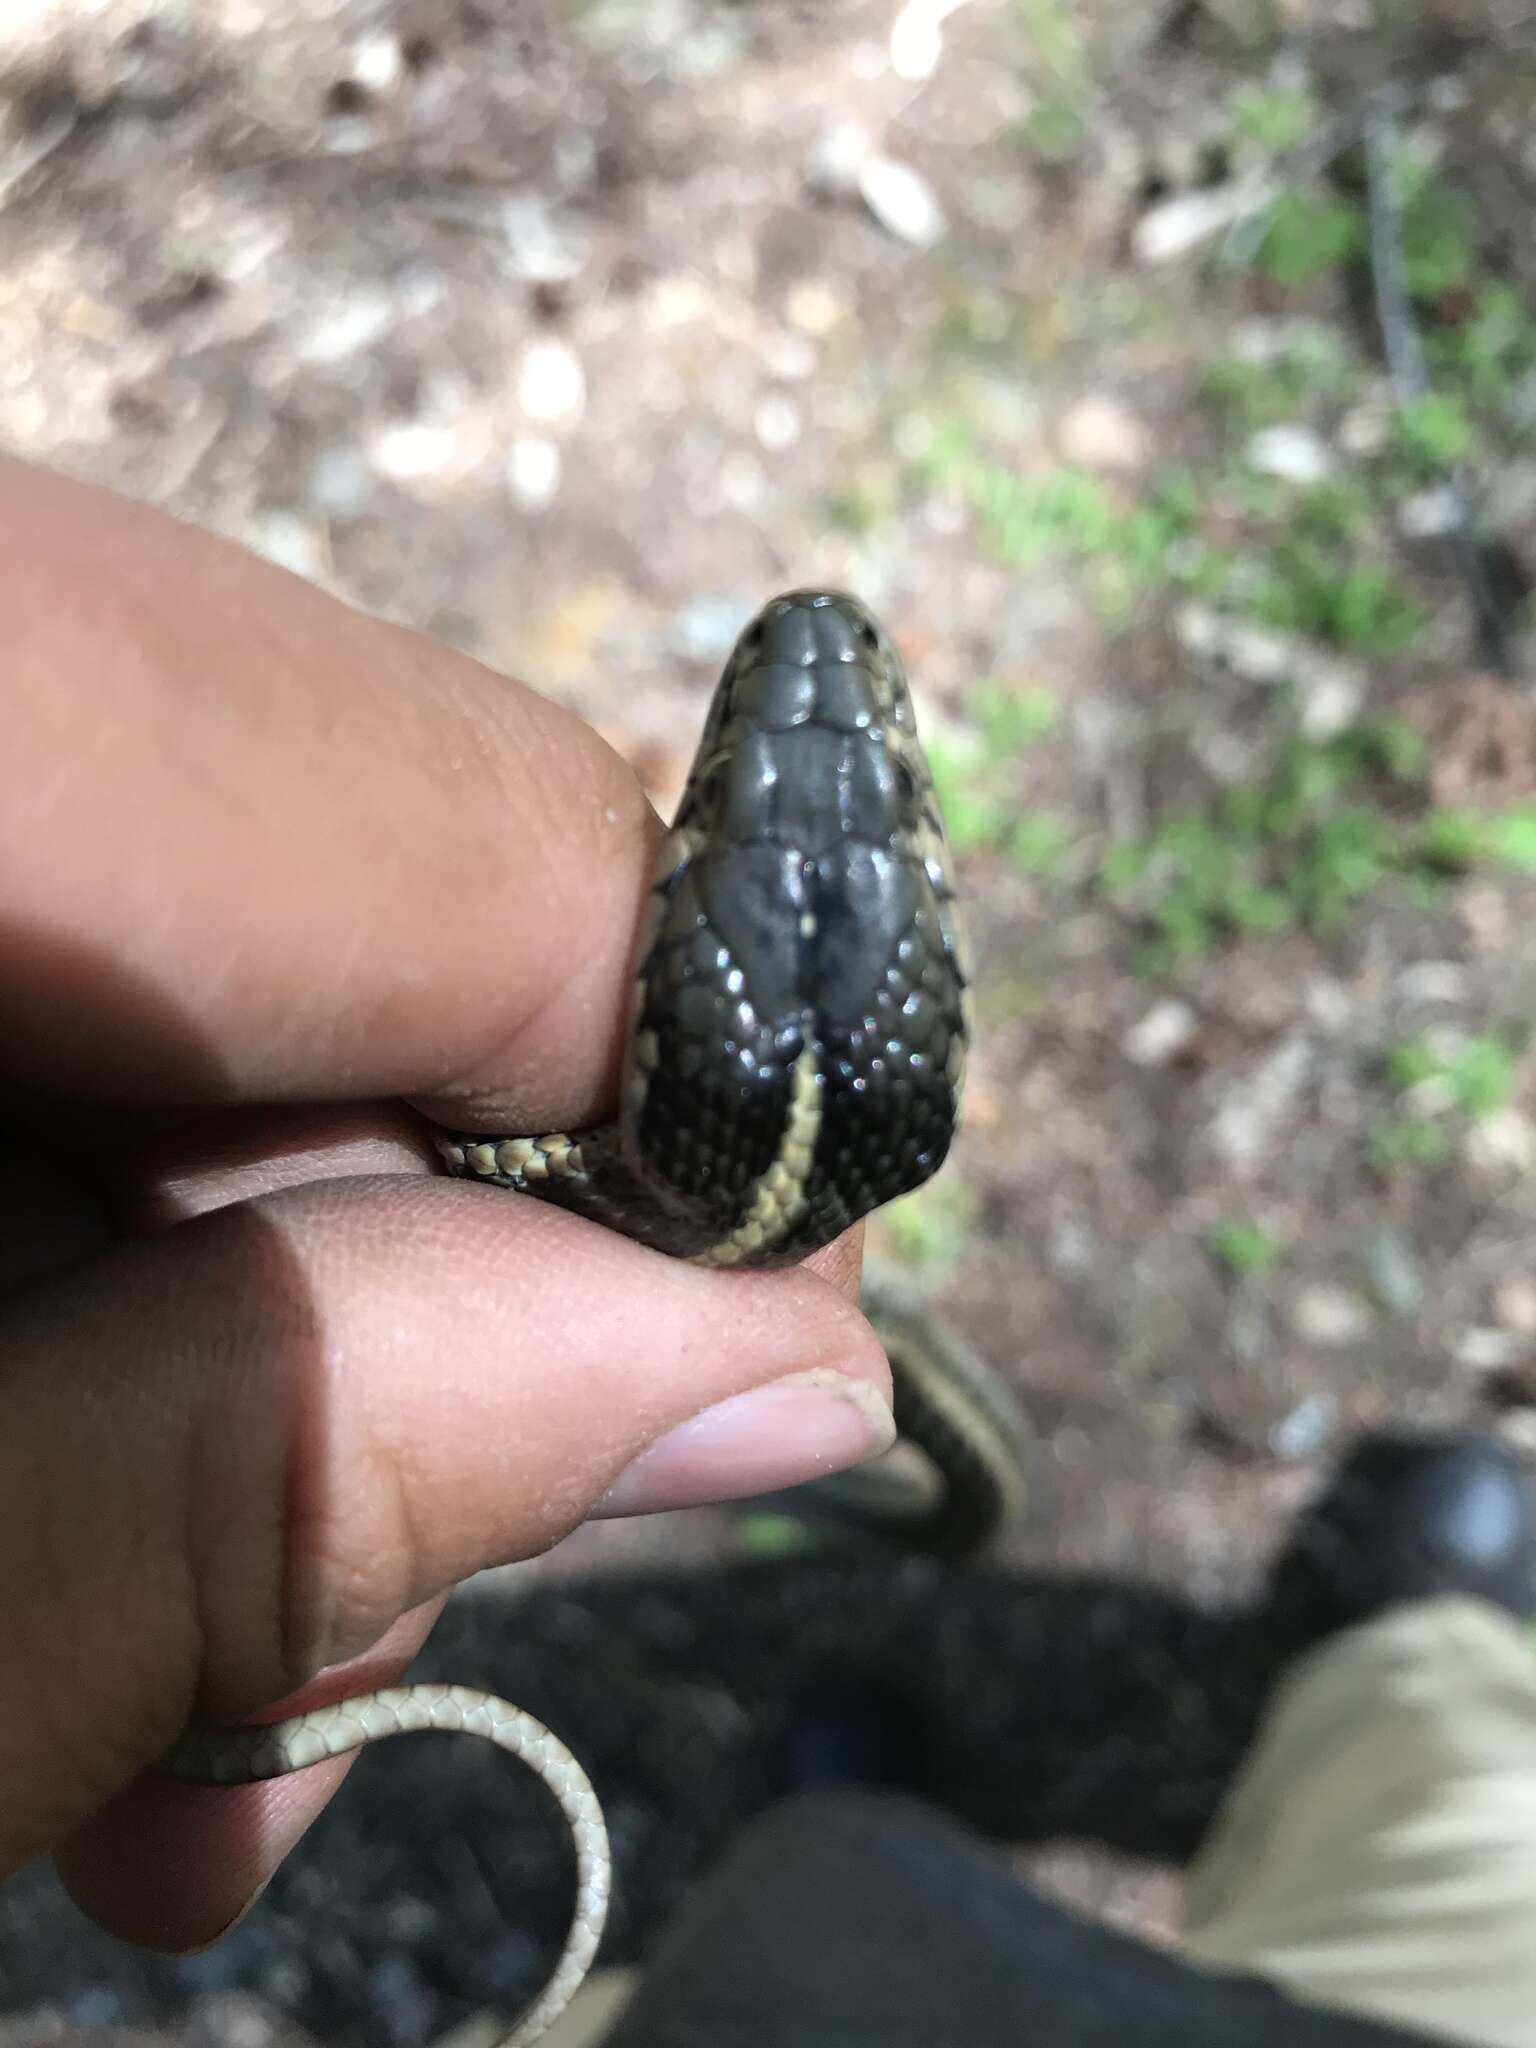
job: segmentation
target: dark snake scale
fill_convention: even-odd
[[[804,589],[773,598],[741,634],[715,692],[681,803],[658,864],[639,952],[618,1119],[595,1131],[534,1137],[434,1131],[448,1173],[556,1202],[667,1254],[718,1266],[780,1266],[798,1261],[877,1208],[923,1184],[943,1165],[956,1124],[969,1034],[968,1002],[942,821],[900,658],[864,607],[847,595]],[[865,1296],[890,1351],[901,1435],[926,1453],[940,1486],[921,1489],[896,1461],[802,1490],[804,1504],[854,1519],[909,1547],[963,1554],[985,1542],[1023,1497],[1027,1432],[1011,1393],[955,1339],[933,1330],[901,1296]],[[577,1843],[577,1901],[570,1934],[549,1985],[498,2048],[532,2048],[574,1996],[599,1946],[610,1884],[609,1850],[596,1795],[570,1752],[520,1708],[457,1686],[408,1686],[352,1700],[268,1727],[191,1733],[164,1762],[185,1780],[231,1784],[284,1774],[394,1733],[431,1728],[480,1734],[521,1757],[552,1787]]]

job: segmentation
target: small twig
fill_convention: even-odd
[[[1396,404],[1400,414],[1429,394],[1430,385],[1423,345],[1408,284],[1401,215],[1394,174],[1397,113],[1402,97],[1390,88],[1367,97],[1361,124],[1367,193],[1369,258],[1384,355]],[[1452,501],[1451,549],[1470,599],[1481,658],[1491,671],[1508,680],[1516,671],[1504,615],[1488,581],[1476,537],[1467,469],[1459,462],[1450,466],[1446,478]]]
[[[1396,138],[1394,111],[1373,94],[1363,108],[1361,128],[1365,159],[1370,257],[1376,305],[1389,376],[1400,409],[1422,399],[1429,391],[1427,368],[1408,284],[1399,205],[1393,167]]]

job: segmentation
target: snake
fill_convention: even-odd
[[[632,1008],[615,1118],[594,1130],[526,1136],[430,1128],[447,1175],[552,1201],[668,1255],[715,1267],[774,1268],[798,1262],[875,1210],[926,1183],[944,1163],[956,1128],[971,1032],[971,999],[943,818],[901,657],[867,607],[843,591],[798,588],[770,599],[742,631],[717,683],[676,814],[659,853],[637,939]],[[286,1775],[396,1734],[433,1730],[478,1735],[519,1758],[545,1782],[566,1815],[577,1859],[570,1932],[546,1986],[497,2047],[534,2048],[575,1996],[599,1948],[611,1889],[611,1860],[600,1802],[579,1762],[553,1732],[514,1704],[458,1685],[389,1687],[266,1725],[189,1730],[160,1763],[182,1781],[230,1786]],[[933,1329],[899,1285],[864,1293],[891,1360],[898,1435],[925,1456],[938,1492],[884,1461],[782,1498],[861,1523],[901,1546],[963,1555],[982,1546],[1023,1500],[1028,1432],[1011,1391],[956,1336]]]

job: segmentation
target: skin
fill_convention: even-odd
[[[661,828],[625,765],[580,721],[469,660],[370,619],[225,543],[44,472],[0,462],[0,617],[6,622],[5,743],[0,755],[0,1501],[0,1876],[49,1849],[83,1908],[122,1937],[178,1949],[215,1939],[245,1907],[345,1774],[345,1764],[227,1792],[169,1784],[148,1768],[191,1719],[266,1718],[395,1680],[426,1633],[448,1588],[477,1568],[542,1552],[592,1513],[640,1512],[785,1482],[852,1462],[889,1440],[887,1363],[856,1307],[858,1246],[847,1240],[790,1274],[712,1273],[667,1260],[542,1205],[439,1178],[412,1104],[454,1125],[515,1131],[581,1127],[612,1109],[634,934]]]

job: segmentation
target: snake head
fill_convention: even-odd
[[[967,1043],[966,989],[943,824],[900,657],[864,605],[843,593],[799,589],[772,599],[743,631],[717,688],[691,774],[658,869],[641,955],[623,1108],[624,1156],[659,1204],[698,1223],[697,1255],[718,1263],[784,1263],[831,1240],[864,1214],[927,1180],[946,1156],[957,1115]]]

